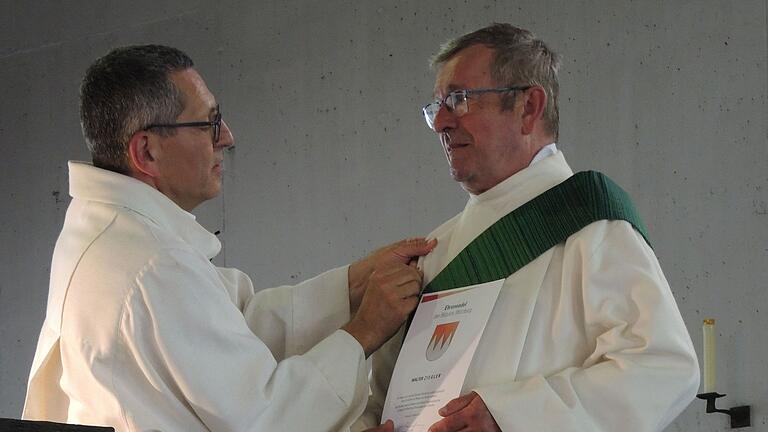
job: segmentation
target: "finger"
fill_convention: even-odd
[[[478,394],[474,392],[470,392],[469,394],[461,396],[450,401],[443,407],[438,410],[439,414],[444,417],[448,416],[468,406],[477,395]]]
[[[383,284],[388,284],[396,286],[401,286],[413,282],[421,283],[422,275],[418,269],[400,264],[395,268],[389,268],[383,269],[377,273],[377,279]]]
[[[405,312],[409,314],[418,306],[419,302],[419,297],[417,296],[410,296],[412,297],[405,298],[403,299],[402,304],[405,311]]]
[[[468,425],[463,416],[459,415],[451,415],[437,422],[428,428],[428,432],[457,432],[463,430]]]
[[[401,298],[405,298],[413,296],[418,296],[421,292],[422,288],[421,279],[422,278],[419,277],[415,278],[410,278],[399,283],[394,289],[396,289],[398,294]]]
[[[413,283],[407,284],[389,288],[392,295],[390,298],[398,300],[398,303],[403,300],[414,301],[418,301],[421,290],[421,284]],[[403,306],[407,307],[408,305]]]
[[[379,426],[367,429],[362,432],[394,432],[394,424],[391,419],[386,421],[386,422]]]
[[[381,432],[394,432],[394,423],[393,421],[388,419],[381,427]]]
[[[411,237],[407,238],[395,243],[395,245],[410,244],[422,242],[426,242],[428,240],[424,237],[420,237],[416,236],[418,237]]]
[[[378,278],[385,279],[400,272],[405,268],[408,268],[403,264],[395,264],[394,263],[378,268],[372,271],[370,277],[373,278]]]
[[[398,278],[401,282],[400,281],[400,285],[408,284],[409,283],[414,282],[420,285],[422,281],[423,277],[423,273],[418,269],[407,266],[402,272]]]
[[[413,237],[400,240],[380,249],[383,250],[388,250],[392,251],[397,250],[403,248],[407,248],[411,245],[417,245],[421,243],[426,243],[426,239],[422,237]]]
[[[427,240],[424,238],[414,238],[412,239],[408,239],[396,244],[392,252],[396,255],[400,257],[406,262],[410,261],[412,258],[425,255],[433,250],[437,243],[437,239]]]

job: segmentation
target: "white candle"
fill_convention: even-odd
[[[704,371],[704,393],[716,392],[716,353],[715,330],[715,319],[710,318],[703,321],[703,339],[704,361],[703,369]]]

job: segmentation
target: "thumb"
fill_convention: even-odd
[[[454,399],[448,402],[444,407],[440,408],[438,412],[441,416],[446,417],[456,412],[461,410],[470,404],[473,399],[477,396],[477,393],[473,392]]]
[[[373,428],[367,429],[362,432],[394,432],[394,424],[392,420],[387,420],[387,421],[379,426]]]

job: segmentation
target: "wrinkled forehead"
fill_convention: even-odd
[[[483,45],[473,45],[461,51],[438,67],[433,93],[434,97],[443,97],[450,92],[455,90],[493,87],[494,83],[491,74],[491,67],[494,57],[494,50]]]

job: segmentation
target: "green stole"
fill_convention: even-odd
[[[423,293],[429,293],[484,283],[505,278],[517,271],[551,248],[565,241],[570,236],[593,222],[601,220],[624,220],[631,224],[650,245],[645,227],[627,193],[605,175],[592,171],[578,172],[558,185],[546,191],[503,217],[482,233],[467,246],[424,288]]]

